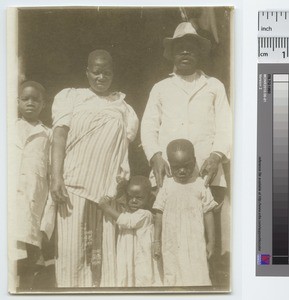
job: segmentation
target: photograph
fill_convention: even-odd
[[[7,118],[8,164],[8,264],[9,294],[53,294],[72,293],[95,294],[230,293],[232,280],[231,259],[232,255],[231,208],[233,203],[231,187],[233,147],[234,73],[234,7],[224,6],[149,7],[143,6],[67,6],[43,7],[10,7],[7,11]]]

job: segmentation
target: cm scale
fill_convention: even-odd
[[[258,113],[257,136],[257,209],[256,276],[289,276],[289,164],[288,137],[289,115],[288,109],[289,95],[289,11],[259,11],[258,16]]]

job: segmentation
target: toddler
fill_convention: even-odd
[[[212,255],[214,251],[215,236],[214,229],[214,222],[212,210],[217,204],[213,199],[209,189],[205,188],[203,179],[199,177],[195,165],[196,161],[194,151],[194,147],[190,141],[183,139],[178,139],[169,143],[167,147],[167,155],[171,170],[172,178],[166,178],[163,186],[160,190],[153,206],[156,212],[154,251],[154,258],[158,260],[162,256],[163,260],[164,274],[164,286],[208,286],[212,284],[209,275],[208,260]]]
[[[158,267],[152,256],[153,222],[153,214],[147,209],[151,195],[151,184],[147,177],[139,176],[134,176],[129,180],[126,191],[126,204],[125,211],[120,213],[110,205],[110,197],[103,197],[99,203],[104,213],[115,219],[119,229],[117,244],[117,285],[120,287],[140,287],[160,285],[161,283]],[[122,203],[124,197],[122,197]]]

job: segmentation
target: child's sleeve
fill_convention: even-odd
[[[126,114],[126,123],[127,139],[128,137],[129,141],[133,141],[135,138],[137,134],[139,126],[139,121],[137,116],[135,112],[131,106],[127,104],[126,105],[127,109]]]
[[[129,213],[127,212],[120,214],[116,222],[117,224],[120,228],[133,229],[141,228],[151,213],[149,211],[143,210],[141,210],[134,213]]]
[[[76,90],[74,89],[65,89],[61,91],[55,96],[54,101],[52,107],[52,112],[53,128],[58,127],[65,126],[70,127],[75,99],[76,95]]]
[[[202,201],[203,213],[205,213],[211,210],[219,204],[214,200],[214,199],[210,190],[210,188],[205,188],[204,186],[201,193]]]
[[[49,194],[48,200],[47,200],[43,215],[41,221],[40,230],[46,233],[46,234],[49,240],[50,239],[54,230],[56,217],[56,209],[57,211],[56,203],[54,202]]]

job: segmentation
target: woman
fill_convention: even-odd
[[[112,219],[103,216],[98,204],[100,198],[105,195],[114,196],[116,189],[116,177],[129,177],[128,154],[128,145],[135,137],[138,127],[138,119],[132,108],[124,101],[125,95],[119,92],[112,92],[110,88],[113,77],[112,59],[109,53],[103,50],[96,50],[89,54],[86,74],[90,87],[85,89],[63,89],[55,98],[52,109],[53,125],[52,160],[52,173],[51,194],[53,199],[58,205],[57,221],[58,239],[58,253],[56,261],[56,278],[58,287],[74,287],[115,286],[116,263],[115,248],[115,228]]]

